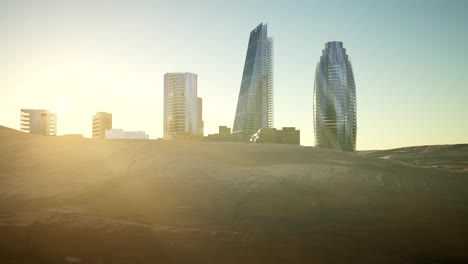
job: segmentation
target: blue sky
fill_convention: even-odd
[[[69,110],[58,114],[58,134],[78,133],[91,136],[91,115],[98,111],[112,112],[114,127],[129,130],[144,130],[153,138],[162,137],[163,109],[163,75],[167,72],[177,71],[198,73],[200,95],[204,101],[205,134],[216,132],[219,125],[228,125],[232,128],[249,34],[260,22],[268,23],[270,36],[275,37],[275,127],[292,126],[301,129],[301,144],[314,145],[313,122],[313,88],[315,68],[326,41],[342,40],[353,64],[357,88],[358,149],[380,149],[413,145],[459,143],[468,143],[468,17],[468,1],[99,1],[0,1],[0,124],[19,129],[19,108],[47,108],[52,110],[60,102],[67,102]]]

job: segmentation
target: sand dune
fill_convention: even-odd
[[[425,146],[420,146],[401,148],[388,150],[367,152],[366,155],[377,157],[383,157],[403,162],[409,164],[424,168],[434,168],[439,170],[460,173],[468,175],[468,144],[460,144],[456,145],[447,145]]]
[[[7,263],[462,263],[468,261],[468,204],[467,145],[426,147],[372,152],[360,154],[288,145],[168,141],[94,140],[75,137],[43,137],[26,134],[0,126],[0,263]],[[426,167],[428,160],[439,163],[438,167]]]

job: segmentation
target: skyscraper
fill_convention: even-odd
[[[57,118],[56,114],[51,113],[47,110],[22,109],[20,111],[20,129],[25,132],[33,134],[48,136],[56,136],[57,132]]]
[[[314,95],[314,117],[315,139],[315,146],[323,148],[329,148],[347,151],[355,151],[356,147],[356,90],[353,72],[351,62],[344,48],[342,42],[335,41],[326,43],[316,69]]]
[[[197,75],[192,73],[166,73],[164,76],[164,139],[171,139],[176,134],[181,134],[195,136],[203,136],[203,130],[202,111],[201,98],[197,98]]]
[[[250,34],[248,46],[238,100],[233,129],[233,133],[242,133],[244,138],[248,138],[259,129],[273,127],[273,38],[269,38],[267,32],[267,24],[262,23],[255,28]]]
[[[93,114],[92,123],[92,138],[100,138],[104,139],[105,137],[105,132],[108,130],[112,129],[112,115],[111,113],[101,112],[97,112],[94,116]]]

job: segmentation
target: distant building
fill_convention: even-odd
[[[293,127],[283,127],[282,131],[275,128],[265,128],[261,129],[251,137],[250,142],[255,143],[274,143],[285,144],[300,145],[300,130],[297,130]]]
[[[227,135],[231,134],[231,128],[230,128],[226,126],[219,126],[219,134],[222,135]]]
[[[33,134],[48,136],[57,136],[57,117],[55,113],[51,113],[47,110],[24,109],[20,109],[20,129],[25,132]]]
[[[164,139],[172,139],[175,134],[194,136],[203,136],[202,105],[202,99],[197,97],[197,75],[192,73],[166,73],[164,76]]]
[[[105,138],[105,131],[108,130],[112,129],[112,115],[111,113],[101,112],[97,112],[94,116],[93,114],[92,123],[92,138]]]
[[[314,93],[314,114],[315,146],[322,148],[328,148],[346,151],[355,151],[356,147],[356,87],[351,62],[342,42],[336,41],[331,42],[327,42],[317,65],[316,71]]]
[[[149,135],[148,135],[143,131],[124,131],[121,129],[112,129],[105,131],[105,138],[108,139],[149,139]]]
[[[203,103],[202,98],[198,97],[197,98],[197,121],[199,125],[199,129],[198,134],[199,135],[203,136],[204,134],[204,130],[203,113]]]
[[[205,138],[201,135],[194,135],[190,133],[178,132],[172,134],[170,139],[175,140],[195,141],[201,141]]]
[[[273,127],[273,38],[267,36],[267,24],[262,23],[255,28],[250,34],[240,89],[232,133],[241,133],[246,140],[259,129]]]
[[[64,138],[80,138],[80,139],[84,138],[82,134],[65,134],[61,136]]]
[[[241,133],[237,133],[233,134],[231,132],[231,128],[230,128],[226,126],[219,126],[219,132],[216,134],[210,134],[206,137],[203,138],[204,141],[213,142],[247,142],[249,141],[245,139]]]

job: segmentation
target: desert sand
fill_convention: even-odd
[[[0,263],[464,263],[468,262],[468,145],[425,146],[392,150],[351,153],[291,145],[147,140],[94,140],[71,136],[46,137],[27,134],[0,126]]]

